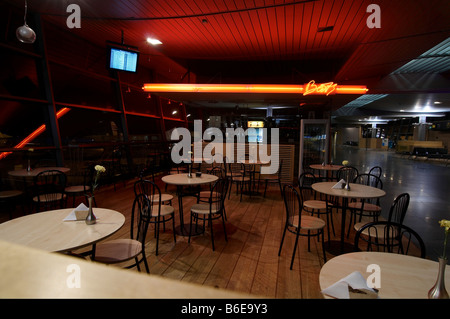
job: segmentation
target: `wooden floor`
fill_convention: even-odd
[[[230,199],[225,202],[227,215],[226,228],[229,242],[225,241],[222,225],[218,219],[214,224],[215,251],[212,251],[210,235],[208,231],[204,234],[192,238],[190,244],[187,237],[177,235],[175,244],[173,240],[172,224],[168,223],[166,231],[160,235],[159,255],[155,256],[155,240],[153,227],[148,235],[146,249],[151,273],[167,278],[214,287],[218,287],[262,297],[277,298],[322,298],[319,285],[319,272],[324,262],[321,244],[315,239],[311,239],[311,251],[308,252],[306,237],[301,237],[293,268],[289,270],[295,236],[288,231],[280,258],[278,252],[285,220],[285,211],[279,188],[270,185],[265,198],[261,196],[243,196],[242,201],[235,194],[234,187]],[[111,186],[102,187],[96,194],[97,206],[121,211],[126,217],[126,222],[123,228],[110,238],[128,237],[131,208],[134,197],[133,186],[135,179],[124,184],[116,184],[116,190]],[[189,207],[195,202],[195,198],[185,197],[183,201],[184,205],[185,221],[189,221]],[[331,235],[333,239],[339,239],[340,213],[335,213],[333,218],[336,236]],[[176,222],[179,226],[178,204],[176,196],[174,202]],[[170,185],[166,191],[175,195],[175,188]],[[334,257],[327,253],[327,259]],[[165,185],[161,182],[161,191]],[[349,243],[353,239],[350,235]]]

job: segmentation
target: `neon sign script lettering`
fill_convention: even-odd
[[[314,80],[311,80],[307,85],[306,83],[305,91],[302,95],[318,94],[322,94],[327,95],[327,96],[335,91],[337,86],[337,83],[331,82],[329,82],[321,84],[316,84]]]

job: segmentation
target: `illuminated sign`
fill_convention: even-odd
[[[264,122],[262,121],[248,121],[248,127],[251,128],[263,128],[264,126]]]
[[[303,94],[304,95],[308,95],[312,94],[325,95],[327,96],[333,93],[335,93],[337,85],[337,83],[331,82],[329,82],[321,84],[316,84],[314,80],[312,80],[305,86],[305,90]]]
[[[148,83],[143,85],[143,91],[147,92],[196,93],[267,93],[317,95],[344,94],[366,94],[368,90],[366,86],[350,85],[339,85],[333,82],[329,82],[320,84],[316,84],[314,80],[304,85],[289,85],[267,84],[195,84],[177,83]]]

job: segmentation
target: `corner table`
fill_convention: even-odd
[[[176,185],[177,189],[177,194],[178,198],[180,221],[180,226],[176,228],[177,234],[184,236],[189,236],[189,224],[184,224],[183,203],[183,197],[188,196],[197,196],[193,193],[187,193],[182,189],[186,186],[199,186],[205,184],[209,184],[214,182],[218,180],[218,176],[210,174],[201,174],[201,177],[197,177],[195,173],[192,174],[192,177],[188,177],[188,173],[182,173],[180,174],[175,174],[167,175],[162,177],[162,181],[168,184]]]
[[[343,189],[339,189],[331,188],[337,183],[333,182],[321,182],[312,184],[312,189],[328,196],[333,196],[342,198],[342,207],[341,226],[341,230],[340,251],[333,251],[332,253],[337,255],[344,253],[346,249],[349,251],[353,250],[353,246],[345,248],[345,240],[344,242],[346,212],[348,205],[348,199],[352,198],[357,199],[357,198],[362,199],[380,198],[386,195],[385,191],[377,188],[361,184],[349,183],[350,190]]]
[[[335,257],[326,262],[321,269],[319,277],[319,281],[321,290],[325,289],[351,273],[358,270],[365,279],[373,272],[367,272],[367,266],[375,264],[380,267],[380,285],[378,295],[379,298],[405,298],[412,299],[417,298],[428,299],[428,292],[434,285],[437,277],[439,264],[434,261],[417,257],[392,253],[380,252],[354,252]],[[450,288],[450,266],[447,264],[445,275],[446,286]]]

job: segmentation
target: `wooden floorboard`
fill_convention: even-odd
[[[192,237],[189,244],[187,236],[176,235],[176,244],[173,239],[172,222],[166,223],[165,232],[161,231],[159,242],[159,255],[155,255],[156,243],[153,225],[147,236],[146,252],[151,274],[167,278],[240,292],[268,298],[322,298],[319,286],[319,275],[321,267],[324,263],[321,244],[316,238],[311,238],[311,251],[308,250],[306,237],[301,237],[294,262],[293,269],[289,270],[295,237],[287,231],[281,255],[277,256],[285,221],[285,211],[279,188],[275,185],[269,185],[266,196],[243,196],[241,202],[233,187],[230,198],[225,201],[227,215],[226,226],[228,241],[225,241],[221,220],[215,220],[213,224],[215,248],[212,252],[210,233],[208,227],[204,234]],[[135,180],[128,180],[125,184],[117,183],[115,191],[113,186],[102,186],[95,194],[98,206],[119,211],[125,215],[126,221],[123,227],[116,233],[106,240],[129,237],[130,219],[134,193],[133,188]],[[184,221],[189,223],[189,209],[195,202],[194,197],[184,197]],[[178,203],[174,186],[169,186],[167,192],[174,195],[175,221],[179,226]],[[335,237],[331,233],[332,239],[339,240],[340,214],[334,212]],[[164,184],[158,177],[157,182],[164,192]],[[353,233],[347,241],[352,243]],[[328,259],[334,256],[327,254]],[[135,267],[129,271],[137,271]]]

